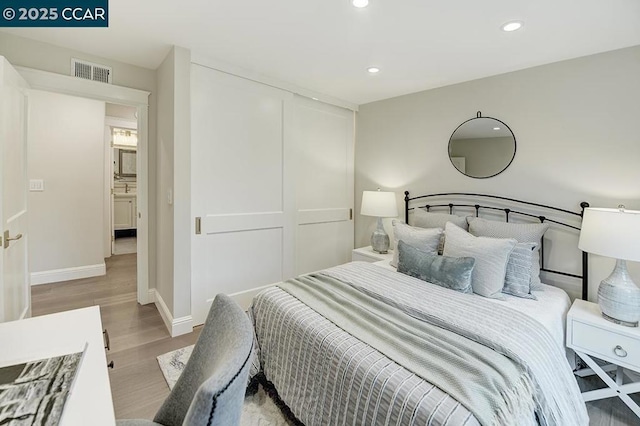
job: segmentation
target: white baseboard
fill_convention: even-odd
[[[177,318],[172,321],[172,328],[171,333],[172,337],[174,337],[185,334],[191,333],[193,330],[193,320],[191,315]]]
[[[172,314],[159,293],[154,289],[149,289],[149,296],[150,300],[153,300],[171,336],[174,337],[192,332],[193,330],[193,320],[191,315],[177,318],[174,319]]]
[[[22,312],[19,318],[19,320],[25,319],[31,316],[30,313],[30,306],[26,306]]]
[[[228,296],[235,301],[245,310],[247,310],[251,304],[255,296],[262,291],[276,284],[270,284],[264,286],[258,287],[243,291],[231,294]],[[206,301],[210,304],[212,303],[213,299]]]
[[[99,264],[68,268],[53,270],[38,272],[34,272],[30,274],[31,286],[58,282],[105,275],[106,273],[106,267],[104,262]]]

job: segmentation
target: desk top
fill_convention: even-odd
[[[0,367],[76,352],[81,352],[87,342],[87,349],[76,379],[66,402],[60,424],[61,426],[90,425],[115,425],[115,419],[106,361],[99,306],[86,308],[10,322],[0,323]]]

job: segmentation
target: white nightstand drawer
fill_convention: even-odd
[[[573,321],[573,327],[572,346],[577,349],[590,353],[599,358],[617,364],[624,365],[637,371],[640,371],[640,341],[631,337],[620,334],[578,321]]]

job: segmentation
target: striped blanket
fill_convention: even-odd
[[[474,425],[480,422],[465,406],[465,401],[458,401],[439,387],[425,380],[339,327],[282,289],[272,288],[257,296],[252,309],[260,352],[261,367],[265,375],[277,388],[281,397],[297,417],[307,426],[330,424],[408,424]],[[585,408],[561,349],[534,320],[511,310],[483,301],[478,297],[462,295],[368,264],[354,263],[326,270],[323,274],[350,284],[359,290],[395,306],[411,316],[455,330],[507,355],[528,371],[535,381],[534,403],[542,425],[582,425],[588,422]],[[515,418],[501,424],[530,424],[533,419],[529,418]]]

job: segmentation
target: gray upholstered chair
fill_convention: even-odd
[[[217,425],[231,426],[239,424],[248,379],[254,335],[252,325],[248,317],[241,307],[227,296],[219,293],[214,300],[201,333],[190,358],[176,384],[156,415],[153,422],[148,420],[117,420],[117,426],[134,426],[157,425],[171,426],[188,425]]]

